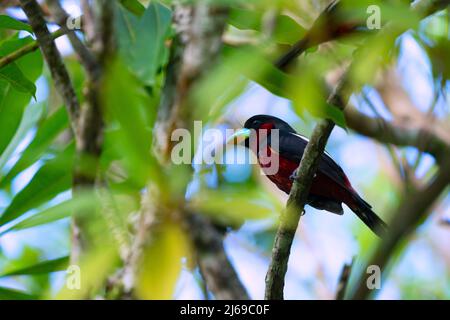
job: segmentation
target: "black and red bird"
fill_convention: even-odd
[[[276,184],[279,189],[289,194],[293,183],[293,175],[299,164],[308,142],[306,138],[300,135],[286,122],[273,116],[265,115],[256,115],[247,120],[243,129],[236,133],[233,138],[237,136],[245,137],[245,146],[251,149],[256,155],[263,171],[272,182]],[[313,180],[307,202],[311,206],[320,210],[324,210],[341,215],[343,214],[342,203],[346,204],[374,233],[381,237],[387,231],[387,226],[372,210],[370,205],[360,197],[353,187],[342,169],[328,154],[324,153],[321,158],[319,166]],[[260,161],[263,156],[274,156],[278,156],[279,168],[275,173],[266,171],[268,165],[266,161]],[[279,140],[277,148],[272,145],[271,133],[273,129],[278,129]],[[251,141],[256,141],[255,146],[252,145]],[[251,137],[252,133],[257,137]]]

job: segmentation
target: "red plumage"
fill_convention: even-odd
[[[248,140],[245,145],[250,148],[256,153],[260,166],[270,180],[281,190],[289,194],[293,181],[292,177],[299,164],[308,141],[307,139],[297,134],[295,130],[285,122],[275,117],[264,115],[257,115],[246,121],[245,128],[254,130],[256,146],[250,146]],[[308,197],[308,204],[320,210],[326,210],[338,214],[343,214],[341,203],[346,204],[370,229],[381,237],[387,228],[386,224],[371,210],[371,206],[358,195],[340,166],[327,154],[323,154],[319,166],[314,178]],[[274,159],[275,156],[278,160],[278,169],[275,173],[269,170],[271,165],[270,159]],[[271,130],[278,130],[278,143],[272,146]],[[265,135],[260,135],[261,130],[265,130]]]

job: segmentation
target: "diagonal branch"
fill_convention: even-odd
[[[172,130],[176,128],[186,128],[190,129],[193,116],[193,107],[189,102],[189,96],[190,90],[217,58],[222,47],[222,37],[225,26],[228,8],[203,2],[199,2],[194,5],[186,5],[176,4],[174,12],[174,20],[178,34],[173,44],[160,106],[158,112],[158,119],[155,128],[156,146],[161,162],[168,163],[173,144],[171,137]],[[223,245],[223,235],[219,233],[211,222],[199,213],[191,213],[186,208],[185,213],[185,221],[190,231],[197,254],[197,261],[207,287],[217,299],[248,299],[248,295],[233,267],[227,258]],[[184,207],[186,203],[180,203],[179,206]]]
[[[352,107],[347,107],[344,112],[348,127],[360,134],[374,139],[382,143],[386,143],[401,146],[412,146],[417,148],[418,150],[426,152],[438,159],[442,158],[444,154],[450,152],[450,141],[443,140],[440,136],[436,135],[428,126],[419,126],[412,127],[408,125],[394,124],[382,118],[373,118],[362,113]],[[422,141],[427,141],[426,145]]]
[[[419,222],[425,218],[429,213],[433,205],[450,183],[450,158],[448,156],[438,172],[429,184],[424,187],[406,195],[405,199],[398,207],[395,211],[394,217],[390,224],[390,231],[380,244],[376,251],[372,256],[368,264],[377,266],[384,271],[391,257],[398,245],[414,231]],[[350,298],[358,300],[368,298],[372,293],[368,287],[364,276],[360,276],[357,287]]]
[[[295,173],[296,177],[292,186],[286,208],[281,214],[278,228],[272,252],[272,259],[266,277],[266,282],[265,299],[270,300],[283,300],[284,280],[287,269],[292,243],[310,190],[315,173],[318,167],[320,158],[323,153],[329,137],[335,125],[331,120],[322,120],[316,126],[306,147],[302,158],[300,164]],[[343,78],[337,88],[335,92],[330,98],[330,104],[344,108],[348,100],[348,95],[344,94],[346,91],[346,78]]]
[[[223,236],[205,216],[200,214],[189,214],[187,220],[198,256],[199,267],[208,289],[213,293],[216,299],[223,300],[248,300],[249,297],[236,272],[227,257],[223,244]]]
[[[48,29],[41,9],[38,3],[34,0],[20,0],[21,7],[27,16],[30,24],[36,36],[38,44],[49,67],[55,86],[62,97],[68,111],[71,121],[73,131],[76,132],[76,123],[80,113],[80,105],[74,89],[68,72],[65,66],[61,56],[54,42],[54,39]]]
[[[58,0],[46,0],[50,11],[56,22],[67,34],[70,41],[74,50],[79,58],[84,67],[88,72],[88,74],[93,74],[97,75],[99,71],[99,65],[95,57],[92,53],[84,44],[76,34],[74,30],[69,29],[67,26],[67,22],[70,18],[66,11],[63,8]]]
[[[322,120],[316,126],[313,132],[310,140],[305,150],[299,166],[295,172],[296,177],[292,186],[286,208],[281,214],[278,228],[272,252],[272,259],[266,277],[266,282],[265,299],[283,299],[284,281],[292,244],[299,221],[304,208],[314,175],[317,169],[321,155],[323,154],[327,141],[335,125],[331,120]],[[346,73],[329,100],[330,104],[344,110],[348,102],[349,97],[353,89],[348,80]],[[450,1],[448,0],[439,0],[435,1],[425,1],[427,5],[422,5],[422,1],[414,6],[413,10],[420,13],[424,16],[446,7]],[[298,56],[294,54],[287,61],[283,61],[282,69],[286,70],[286,67]],[[382,36],[391,31],[390,27],[385,27],[378,36]],[[300,54],[304,51],[301,50],[295,50]],[[399,30],[392,30],[399,34]],[[349,70],[353,69],[351,64]]]
[[[339,278],[338,286],[336,296],[336,300],[344,300],[345,295],[347,290],[348,284],[353,266],[354,264],[354,259],[349,263],[344,265],[342,269],[341,274]]]
[[[11,53],[5,56],[0,58],[0,69],[26,55],[39,49],[39,44],[37,41],[33,41],[35,42],[30,43]],[[61,29],[60,29],[50,34],[53,41],[60,37],[64,35],[65,35],[65,30]]]

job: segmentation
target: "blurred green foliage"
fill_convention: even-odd
[[[115,9],[115,23],[118,54],[108,62],[101,83],[100,93],[104,125],[104,142],[100,160],[103,183],[101,187],[72,194],[73,168],[76,148],[65,107],[56,96],[47,71],[43,71],[43,60],[40,50],[30,53],[0,69],[0,188],[6,199],[5,207],[0,209],[0,237],[37,229],[71,217],[73,212],[95,212],[91,226],[101,245],[94,248],[81,263],[81,291],[74,291],[61,284],[56,297],[60,299],[93,297],[104,292],[104,283],[121,268],[120,250],[132,243],[133,218],[141,208],[142,195],[152,188],[159,189],[157,201],[168,207],[176,208],[178,199],[185,197],[188,183],[192,178],[191,169],[162,165],[154,153],[153,142],[157,137],[154,129],[170,56],[170,47],[175,41],[171,1],[150,1],[124,0]],[[410,11],[408,1],[377,1],[383,14],[383,25],[387,24],[390,32],[362,32],[323,46],[313,46],[297,62],[289,74],[273,67],[273,62],[288,48],[303,37],[325,3],[321,1],[246,1],[236,0],[218,2],[229,7],[224,46],[218,61],[195,85],[190,95],[192,118],[214,126],[229,115],[229,106],[239,98],[252,83],[257,83],[274,95],[288,99],[294,112],[305,121],[304,132],[316,119],[329,118],[344,129],[346,125],[343,113],[326,101],[330,91],[323,76],[352,62],[349,80],[356,94],[363,85],[373,85],[380,67],[387,66],[397,59],[399,37],[406,32],[411,33],[427,54],[431,64],[433,79],[444,89],[450,76],[449,55],[449,18],[448,9],[424,20]],[[187,201],[189,209],[203,214],[218,224],[238,228],[248,221],[270,221],[270,226],[248,234],[248,241],[267,254],[271,249],[277,215],[283,208],[282,200],[262,186],[255,173],[246,181],[239,183],[224,182],[223,168],[204,167],[193,175],[202,185]],[[162,209],[157,212],[158,222],[147,245],[135,280],[137,297],[144,299],[172,299],[182,268],[194,269],[195,256],[187,230],[176,216],[168,215]],[[49,257],[36,248],[25,246],[15,259],[0,254],[0,279],[12,279],[21,290],[0,286],[0,299],[41,299],[54,297],[50,273],[66,270],[69,252],[59,257]],[[16,31],[32,32],[28,25],[6,15],[0,15],[0,58],[7,55],[34,41],[30,36],[20,37]],[[365,185],[365,193],[380,211],[393,206],[401,197],[386,175],[380,174]],[[81,65],[70,55],[65,60],[80,100],[84,103],[83,88],[86,77]],[[366,19],[366,7],[374,1],[344,1],[345,19]],[[373,235],[358,229],[360,250],[363,258],[373,249]],[[401,283],[404,298],[430,296],[417,291],[416,283]],[[43,101],[36,102],[36,80],[44,79],[49,91]],[[38,168],[19,191],[13,186],[32,167]],[[218,174],[218,186],[212,187],[205,182],[211,174]],[[444,288],[437,287],[430,297],[449,297]],[[247,105],[249,112],[260,106]]]

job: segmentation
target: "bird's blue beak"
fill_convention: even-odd
[[[250,137],[251,131],[250,129],[244,128],[243,128],[234,133],[233,135],[228,138],[226,144],[234,143],[235,139],[237,140],[237,144],[243,143],[242,142],[246,139]]]

